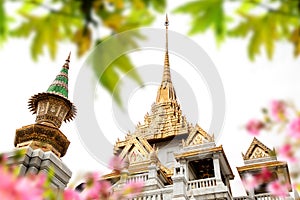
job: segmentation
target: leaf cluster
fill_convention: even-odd
[[[0,45],[4,43],[8,38],[15,37],[25,38],[31,40],[31,56],[35,61],[47,51],[54,60],[61,41],[75,44],[77,48],[77,56],[80,57],[111,35],[151,24],[156,13],[163,13],[166,8],[167,0],[161,0],[49,0],[0,0]],[[174,10],[174,14],[183,14],[191,17],[189,34],[197,34],[212,30],[218,44],[222,44],[226,38],[243,38],[247,43],[249,59],[253,60],[264,51],[270,60],[273,56],[277,42],[281,41],[292,44],[294,57],[300,56],[300,0],[194,0],[185,2]],[[123,55],[104,69],[95,62],[93,62],[92,68],[99,77],[99,81],[114,97],[121,106],[118,84],[122,75],[131,72],[131,78],[141,85],[141,80],[135,69],[133,64],[127,55]],[[138,37],[133,36],[123,45],[128,46],[134,46]],[[104,58],[114,52],[115,45],[102,52]],[[8,8],[13,4],[17,8],[15,13]]]
[[[243,38],[248,41],[248,53],[250,60],[254,60],[257,55],[260,55],[262,49],[264,49],[269,59],[274,55],[275,45],[277,41],[284,41],[292,44],[294,48],[294,55],[295,57],[300,55],[300,30],[300,1],[296,0],[238,0],[196,0],[182,5],[175,9],[174,13],[188,14],[192,17],[190,34],[193,34],[205,32],[212,29],[213,31],[218,43],[222,42],[226,38]],[[225,11],[229,8],[235,7],[234,12]]]
[[[81,57],[93,47],[102,42],[106,38],[111,35],[150,24],[154,19],[155,13],[164,11],[166,6],[166,0],[63,0],[32,0],[18,1],[0,0],[0,45],[10,37],[28,38],[31,42],[31,55],[33,60],[37,61],[39,57],[48,51],[52,59],[55,59],[59,46],[58,44],[62,42],[70,42],[76,45],[77,49],[77,56]],[[123,55],[112,63],[99,78],[99,82],[111,93],[114,93],[115,99],[121,106],[121,101],[119,95],[119,91],[116,87],[122,74],[133,71],[131,78],[141,85],[141,80],[139,76],[135,71],[133,64],[127,55]],[[7,10],[7,4],[14,4],[18,6],[16,13],[12,13]],[[96,74],[105,69],[100,69],[95,61],[93,67]],[[127,44],[130,45],[135,45],[134,40],[129,38]],[[107,49],[107,53],[113,51],[114,47]]]

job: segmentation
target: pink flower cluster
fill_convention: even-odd
[[[123,168],[124,164],[123,160],[118,156],[114,156],[110,161],[109,164],[109,168],[113,170],[118,173],[120,173]]]
[[[300,120],[299,111],[294,107],[292,103],[288,103],[282,100],[272,100],[268,109],[263,109],[264,118],[263,120],[253,119],[249,120],[245,127],[250,134],[254,136],[258,136],[262,130],[271,131],[274,127],[278,127],[278,132],[282,132],[286,133],[285,142],[282,146],[277,148],[277,152],[281,158],[291,163],[295,163],[300,160],[296,156],[296,150],[299,149],[300,131]]]
[[[271,116],[274,120],[278,122],[279,121],[284,121],[286,117],[285,114],[286,116],[286,103],[284,101],[280,100],[272,100],[270,104],[270,108]]]
[[[14,167],[9,167],[5,165],[6,161],[6,155],[0,155],[0,199],[7,200],[36,200],[47,199],[47,197],[51,197],[51,199],[56,196],[49,186],[49,181],[47,181],[47,176],[44,174],[34,175],[19,177],[13,172]],[[132,182],[126,183],[122,189],[117,192],[112,191],[112,186],[110,182],[102,179],[99,173],[92,173],[87,175],[85,184],[84,185],[84,190],[80,193],[72,189],[67,189],[57,198],[65,200],[111,200],[121,200],[125,199],[132,198],[136,195],[142,192],[144,186],[144,182]],[[122,169],[122,159],[118,157],[114,157],[110,162],[110,166],[115,172],[120,173]]]
[[[268,192],[277,197],[284,197],[288,196],[290,185],[285,183],[282,183],[277,180],[272,181],[271,179],[272,177],[272,173],[266,168],[262,168],[261,172],[257,174],[253,175],[248,173],[242,181],[244,186],[247,191],[253,191],[253,190],[258,188],[264,183],[268,183],[267,188]]]
[[[125,185],[122,189],[122,190],[116,192],[112,192],[111,189],[112,185],[108,181],[104,180],[99,180],[98,176],[94,173],[90,178],[90,180],[87,180],[86,187],[80,194],[79,192],[69,189],[65,190],[63,195],[63,199],[66,200],[99,200],[97,199],[106,200],[106,199],[113,200],[121,200],[125,199],[132,198],[136,195],[142,192],[144,186],[144,182],[130,182],[126,184]]]
[[[253,119],[249,121],[246,126],[246,130],[251,134],[255,136],[259,135],[260,132],[264,127],[265,126],[264,123],[258,120],[254,119]]]
[[[298,117],[296,118],[291,121],[290,122],[288,126],[288,133],[292,138],[296,139],[300,139],[300,117]]]
[[[0,199],[11,200],[39,200],[43,199],[44,189],[44,185],[46,180],[46,176],[42,174],[39,175],[19,177],[15,176],[8,168],[1,166],[0,169]]]
[[[113,200],[121,200],[125,199],[132,198],[136,195],[142,192],[144,186],[144,182],[132,182],[126,183],[120,191],[114,192],[111,191],[112,186],[110,182],[102,179],[99,173],[91,173],[86,177],[86,181],[84,190],[80,193],[76,191],[68,189],[64,191],[63,196],[63,200],[95,200],[99,199],[104,200],[108,199]],[[110,169],[117,173],[120,173],[123,167],[123,161],[119,156],[115,156],[110,160],[109,165]]]
[[[278,152],[279,156],[283,159],[287,161],[292,163],[296,163],[298,160],[295,156],[293,151],[292,149],[292,145],[288,144],[284,144],[283,146],[279,147]]]

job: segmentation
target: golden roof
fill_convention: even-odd
[[[245,155],[243,153],[242,155],[244,160],[250,160],[267,157],[271,157],[275,156],[275,152],[276,151],[272,150],[266,146],[256,138],[254,137],[253,141],[252,142]]]

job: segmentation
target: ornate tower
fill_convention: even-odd
[[[67,150],[70,143],[67,138],[59,129],[63,121],[69,121],[73,119],[75,115],[76,111],[75,107],[68,99],[68,74],[70,58],[70,55],[69,55],[59,74],[57,75],[55,79],[46,92],[37,94],[33,96],[29,99],[29,108],[36,116],[36,124],[28,125],[16,130],[16,133],[14,145],[18,148],[29,146],[33,149],[39,148],[46,152],[47,151],[52,151],[56,156],[60,157],[64,156]]]
[[[112,181],[115,185],[113,189],[116,190],[126,181],[132,181],[141,180],[145,182],[144,193],[139,196],[146,199],[185,200],[192,198],[197,199],[230,199],[231,195],[231,191],[230,182],[234,177],[222,146],[216,146],[213,137],[207,133],[198,125],[194,126],[188,122],[183,114],[177,99],[176,93],[172,82],[170,70],[168,43],[168,30],[169,22],[166,16],[165,27],[166,47],[165,51],[162,81],[158,89],[156,99],[151,108],[151,111],[145,115],[143,123],[138,123],[133,133],[128,133],[124,140],[118,140],[114,147],[114,153],[119,156],[128,160],[128,173],[127,180],[123,180],[114,173],[108,174],[104,178]]]
[[[66,187],[72,173],[62,162],[60,158],[65,155],[70,143],[67,138],[59,129],[63,121],[69,121],[73,119],[76,113],[76,108],[68,99],[68,74],[70,58],[70,53],[60,72],[55,79],[46,92],[36,94],[29,99],[29,108],[36,116],[35,124],[24,126],[16,130],[16,132],[14,144],[17,149],[24,149],[24,155],[20,161],[20,175],[31,173],[36,174],[42,172],[48,173],[51,167],[54,170],[53,187],[60,189]],[[11,155],[15,154],[11,151]]]

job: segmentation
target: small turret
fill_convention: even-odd
[[[21,128],[16,130],[16,133],[14,145],[19,148],[25,147],[29,146],[34,149],[41,149],[46,152],[47,151],[51,151],[59,157],[64,156],[67,150],[70,143],[67,138],[59,129],[63,121],[67,122],[73,119],[76,113],[76,109],[72,102],[68,98],[68,74],[70,58],[70,53],[59,74],[57,75],[55,79],[46,92],[36,94],[30,98],[28,103],[30,111],[36,114],[36,124],[25,126]]]

